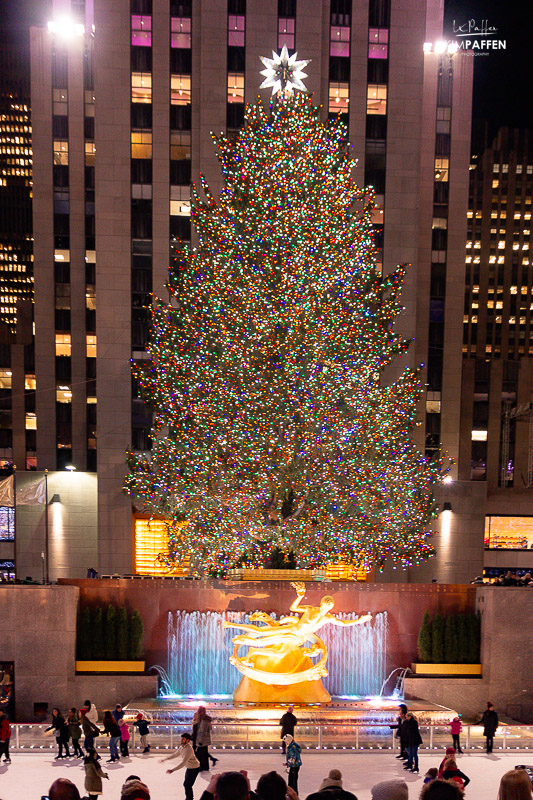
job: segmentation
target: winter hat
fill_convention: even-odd
[[[388,781],[381,782],[372,787],[372,800],[408,800],[408,788],[405,781],[396,779]]]
[[[449,748],[446,748],[446,756],[455,755],[455,748],[451,747],[447,747]]]
[[[138,720],[143,718],[143,714],[139,712],[136,717],[137,720],[138,718]]]
[[[121,800],[150,800],[150,793],[147,785],[139,780],[128,780],[123,784],[121,792]]]
[[[337,787],[342,788],[342,773],[337,769],[332,769],[329,773],[327,778],[323,780],[318,790],[321,791],[327,788],[332,788]]]
[[[288,745],[289,745],[294,741],[294,737],[293,736],[289,734],[285,734],[283,738],[283,741]]]

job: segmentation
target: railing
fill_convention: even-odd
[[[304,750],[389,751],[399,748],[398,740],[388,724],[366,724],[348,725],[326,724],[299,724],[297,728],[297,740]],[[277,724],[213,724],[211,750],[272,750],[280,748],[280,729]],[[53,751],[57,748],[54,736],[45,735],[46,724],[18,724],[12,723],[11,749],[15,752],[30,752]],[[501,725],[494,738],[494,750],[533,750],[533,726],[511,725]],[[150,742],[153,751],[163,751],[177,748],[180,743],[180,734],[187,726],[175,724],[150,724]],[[448,726],[420,724],[420,730],[423,741],[419,751],[443,750],[452,744]],[[482,726],[466,725],[461,736],[462,750],[474,752],[485,749],[485,741]],[[131,732],[130,749],[131,753],[141,749],[138,735],[134,727]],[[106,735],[95,738],[96,748],[101,751],[107,751],[109,739]]]

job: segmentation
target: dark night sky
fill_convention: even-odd
[[[484,20],[498,29],[498,37],[507,41],[506,51],[493,51],[488,56],[475,56],[474,85],[474,111],[473,134],[474,149],[478,152],[483,143],[484,136],[492,137],[501,125],[533,128],[533,63],[530,25],[533,20],[533,7],[528,0],[528,6],[516,0],[445,0],[446,16],[446,35],[451,37],[452,23],[454,18],[460,25],[470,19]],[[45,23],[49,17],[50,0],[0,0],[0,26],[11,30],[14,37],[21,37],[30,24]]]

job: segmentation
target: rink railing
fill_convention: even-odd
[[[356,751],[390,751],[399,749],[399,742],[388,724],[348,724],[298,724],[296,739],[304,750],[323,751],[337,750]],[[211,751],[252,750],[275,750],[280,748],[280,725],[268,724],[215,724],[212,730]],[[55,737],[43,734],[48,724],[26,724],[12,723],[12,733],[10,748],[13,752],[52,751],[57,749]],[[501,725],[494,738],[494,750],[533,750],[533,725]],[[191,729],[185,724],[162,724],[152,723],[150,727],[149,743],[153,753],[162,753],[180,746],[180,732]],[[436,750],[441,751],[452,744],[448,725],[419,725],[423,742],[419,752]],[[477,725],[465,725],[461,737],[461,745],[464,751],[472,752],[485,750],[485,740],[482,727]],[[130,751],[138,754],[142,750],[138,734],[135,728],[130,727],[131,739],[129,743]],[[96,749],[103,752],[108,750],[109,740],[107,736],[101,735],[95,739]],[[80,741],[83,747],[83,735]]]

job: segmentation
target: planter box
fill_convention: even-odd
[[[424,676],[440,676],[444,675],[455,676],[482,676],[482,664],[451,664],[411,663],[411,669],[414,674]]]
[[[268,580],[279,581],[291,581],[295,582],[304,581],[321,581],[325,580],[326,574],[326,570],[298,570],[276,569],[246,569],[233,569],[228,571],[227,576],[228,580],[247,580],[264,581]]]
[[[76,661],[76,672],[93,672],[134,673],[145,672],[145,661],[133,661],[129,660],[125,661],[89,660],[83,660],[81,661]]]

